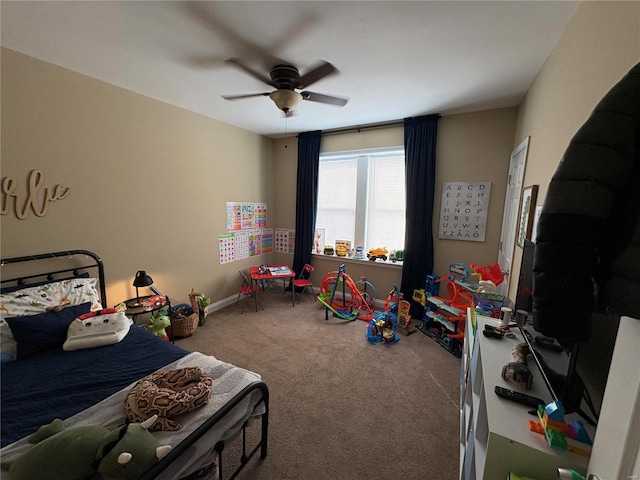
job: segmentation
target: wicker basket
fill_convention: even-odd
[[[195,313],[187,317],[178,319],[172,317],[171,322],[171,326],[167,327],[166,330],[167,334],[171,339],[188,337],[194,334],[199,324],[199,308],[197,302],[197,297],[199,294],[192,290],[189,296],[190,303]]]

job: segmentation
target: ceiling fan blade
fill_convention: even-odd
[[[308,72],[300,77],[296,88],[305,88],[313,83],[314,83],[327,76],[339,71],[331,64],[325,61],[321,61],[321,62]]]
[[[269,96],[271,92],[265,92],[261,93],[248,94],[232,95],[222,95],[222,99],[223,98],[227,100],[234,100],[248,98],[262,96]]]
[[[244,71],[244,72],[266,84],[271,86],[276,87],[268,76],[254,70],[242,62],[238,59],[234,58],[231,58],[224,61],[227,63],[229,63]]]
[[[340,106],[344,106],[348,102],[347,98],[336,97],[307,91],[302,91],[304,92],[300,92],[304,100],[312,101]]]

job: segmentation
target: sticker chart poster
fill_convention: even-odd
[[[262,255],[262,231],[258,229],[253,229],[255,230],[250,230],[246,232],[248,237],[248,255],[251,256]]]
[[[235,233],[226,233],[224,234],[218,234],[218,251],[219,263],[222,264],[229,263],[233,262],[235,258],[234,253],[234,247]]]
[[[266,203],[256,203],[254,207],[254,220],[255,220],[254,224],[256,229],[265,229],[267,226],[267,207]]]
[[[250,235],[249,231],[241,231],[239,232],[235,232],[234,237],[234,259],[237,260],[248,258],[250,254]]]
[[[241,229],[241,215],[240,204],[236,202],[226,202],[227,226],[227,231],[235,231]]]
[[[244,203],[240,205],[241,217],[241,229],[244,230],[255,228],[255,219],[254,212],[255,208],[254,204],[250,203]]]
[[[267,203],[238,202],[226,202],[227,232],[267,228]]]
[[[263,254],[273,253],[273,229],[263,229],[261,235],[261,248]]]
[[[280,253],[286,253],[288,246],[288,229],[280,228],[275,228],[275,252]]]
[[[485,238],[487,216],[489,204],[491,182],[443,182],[440,218],[438,236],[443,239],[484,242]]]
[[[246,259],[251,257],[274,252],[274,232],[272,228],[266,228],[267,222],[267,203],[239,202],[226,202],[226,213],[227,233],[218,234],[219,263],[228,263],[238,260]],[[292,253],[295,239],[295,231],[288,229],[276,229],[285,233],[280,237],[282,250],[275,250],[287,253]]]

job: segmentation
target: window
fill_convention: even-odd
[[[405,166],[404,151],[402,146],[388,149],[321,154],[318,175],[318,202],[316,218],[316,229],[325,229],[325,244],[334,245],[336,240],[348,240],[352,242],[352,247],[363,246],[366,252],[369,248],[385,247],[390,250],[404,249],[406,195],[405,194]]]

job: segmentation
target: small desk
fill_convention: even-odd
[[[268,265],[266,269],[273,269],[263,274],[259,273],[259,267],[249,267],[250,276],[252,281],[256,286],[255,303],[256,313],[258,306],[258,282],[264,281],[264,280],[283,279],[283,294],[286,293],[286,278],[295,278],[295,274],[289,266],[285,265]],[[295,306],[295,289],[292,284],[292,306]]]
[[[171,306],[169,299],[165,295],[164,300],[162,300],[154,302],[156,295],[140,296],[139,299],[140,304],[138,306],[138,298],[129,299],[123,302],[126,306],[125,315],[131,318],[134,324],[135,323],[136,317],[143,314],[150,314],[159,310],[166,306],[170,308]]]

